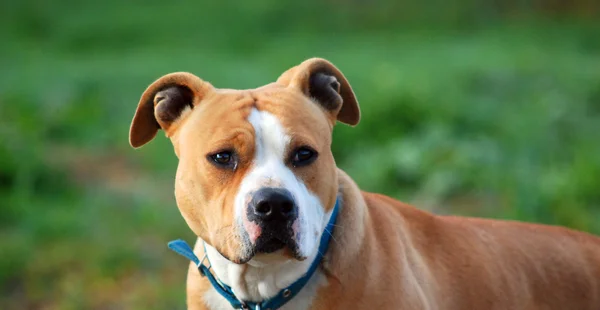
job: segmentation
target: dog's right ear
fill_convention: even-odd
[[[168,136],[172,134],[171,125],[181,118],[186,109],[193,109],[213,87],[208,83],[203,81],[193,74],[184,72],[178,72],[166,75],[158,79],[147,88],[142,95],[130,127],[129,140],[132,147],[137,148],[142,146],[154,138],[159,128],[163,129]]]

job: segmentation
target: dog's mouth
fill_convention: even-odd
[[[259,253],[272,253],[285,247],[287,243],[284,241],[277,238],[273,238],[266,240],[263,238],[259,238],[255,247],[256,252]]]
[[[266,260],[272,262],[287,259],[303,260],[307,258],[300,252],[300,232],[294,227],[293,223],[285,222],[283,223],[269,223],[269,225],[247,225],[241,230],[242,234],[244,253],[235,263],[241,264],[246,263],[253,259],[260,261]]]
[[[298,244],[296,240],[293,236],[291,232],[286,232],[272,233],[266,232],[259,237],[256,241],[254,247],[254,255],[265,254],[269,254],[281,251],[282,256],[294,258],[300,260],[304,259],[299,252],[299,248]]]

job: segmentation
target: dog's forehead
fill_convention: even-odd
[[[205,133],[206,142],[235,136],[243,132],[254,130],[253,125],[250,121],[250,114],[254,110],[268,113],[276,118],[287,134],[292,135],[313,136],[317,135],[322,136],[330,127],[329,122],[322,109],[299,91],[274,84],[270,84],[256,89],[248,90],[218,89],[210,96],[204,100],[196,107],[188,127],[194,131],[202,128]]]
[[[269,113],[276,117],[285,128],[293,129],[293,131],[300,130],[304,130],[321,129],[318,127],[329,124],[322,109],[299,91],[293,89],[274,87],[266,87],[258,89],[252,93],[255,100],[255,108],[260,111],[264,111]]]

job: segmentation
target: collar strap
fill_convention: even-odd
[[[186,242],[180,239],[169,242],[168,247],[177,253],[187,258],[196,264],[202,276],[206,276],[215,290],[229,302],[234,309],[252,309],[256,310],[265,309],[278,309],[298,294],[318,268],[324,255],[327,251],[334,228],[339,207],[339,199],[337,199],[329,221],[325,229],[322,234],[317,254],[314,260],[304,276],[303,276],[289,286],[283,289],[272,298],[259,302],[241,301],[235,295],[232,288],[218,280],[210,271],[211,266],[205,251],[204,257],[200,260]],[[203,264],[205,259],[209,262],[208,267]]]

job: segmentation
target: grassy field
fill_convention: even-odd
[[[318,56],[331,60],[344,72],[356,91],[364,119],[355,129],[341,125],[335,130],[334,151],[338,163],[366,190],[381,192],[435,212],[470,215],[558,224],[600,234],[600,24],[592,19],[567,17],[551,18],[529,14],[504,14],[472,4],[442,14],[414,3],[406,8],[379,0],[370,5],[352,0],[347,6],[335,1],[286,4],[278,1],[208,4],[176,2],[76,2],[6,1],[0,4],[0,176],[0,309],[171,309],[184,307],[184,280],[188,262],[167,250],[166,241],[182,237],[192,242],[193,237],[177,210],[172,193],[176,159],[167,139],[161,136],[145,147],[135,151],[128,146],[128,126],[144,87],[163,74],[181,70],[192,72],[221,88],[252,88],[271,82],[283,71],[309,57]]]

